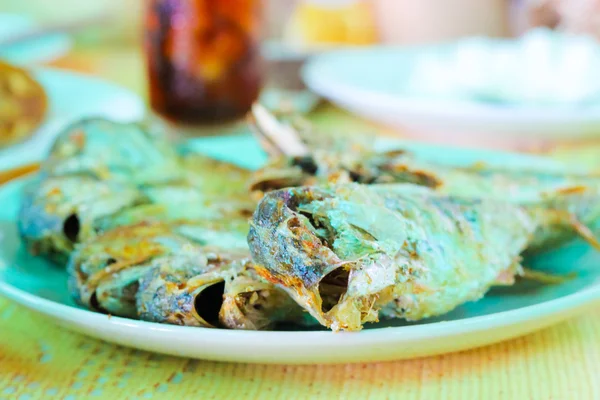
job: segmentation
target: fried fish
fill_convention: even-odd
[[[321,324],[335,330],[360,330],[364,323],[377,321],[384,307],[386,316],[417,320],[443,314],[466,302],[480,299],[492,285],[509,281],[520,271],[520,255],[530,242],[538,222],[523,208],[504,202],[443,197],[429,189],[412,185],[401,185],[384,187],[350,184],[328,188],[307,187],[285,189],[267,194],[260,203],[253,217],[248,240],[258,273],[266,279],[283,288]]]

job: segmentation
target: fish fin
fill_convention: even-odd
[[[520,275],[523,279],[535,281],[540,283],[549,284],[559,284],[564,283],[573,279],[577,276],[577,272],[573,272],[563,275],[538,271],[523,267]]]
[[[310,154],[309,150],[300,138],[298,132],[289,125],[280,122],[263,106],[256,102],[252,107],[250,114],[247,116],[253,131],[261,143],[272,156],[274,154],[292,156],[304,156]]]
[[[579,234],[581,238],[588,242],[593,248],[600,251],[600,242],[598,239],[590,229],[590,228],[577,219],[574,215],[571,215],[569,222],[573,229]]]

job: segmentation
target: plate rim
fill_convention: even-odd
[[[345,332],[335,333],[329,330],[311,331],[246,331],[179,326],[142,321],[106,315],[75,306],[47,299],[11,285],[0,276],[0,295],[33,311],[48,316],[54,323],[70,325],[69,330],[84,331],[90,336],[132,347],[144,348],[144,344],[134,341],[137,336],[154,335],[154,344],[158,340],[156,335],[164,336],[163,341],[184,337],[186,342],[207,346],[211,344],[227,346],[229,341],[244,344],[249,348],[246,353],[237,355],[237,361],[248,362],[257,343],[265,350],[268,345],[271,352],[286,349],[293,343],[296,352],[300,353],[304,349],[314,349],[317,342],[319,347],[327,346],[329,351],[344,353],[356,346],[369,347],[391,345],[396,346],[415,344],[428,339],[438,340],[468,334],[477,334],[500,331],[504,328],[523,325],[516,334],[511,334],[499,339],[483,339],[485,345],[528,333],[575,315],[593,304],[600,303],[600,282],[595,282],[572,293],[531,305],[489,314],[446,321],[426,322],[415,325],[391,327],[375,327],[357,332]],[[528,159],[538,159],[542,162],[562,164],[550,157],[498,150],[484,150],[485,154]],[[286,363],[308,364],[312,361],[296,361],[289,353],[280,358],[268,354],[249,362]],[[33,175],[28,175],[0,186],[0,193],[30,181]],[[434,145],[398,141],[398,146],[404,146],[414,151],[423,148],[438,148]],[[475,155],[483,151],[465,148],[460,150]],[[107,338],[107,332],[117,333],[121,338]],[[171,354],[166,345],[156,352]],[[361,361],[347,354],[345,360],[351,362]],[[220,359],[228,361],[236,361],[235,357],[228,355]],[[383,356],[370,359],[370,361],[384,360]],[[524,325],[528,322],[533,322],[534,327]],[[206,359],[218,359],[214,357],[198,357]],[[132,339],[129,344],[125,343],[127,338]],[[10,263],[3,268],[12,268]],[[388,359],[398,359],[407,357],[396,357]],[[336,361],[318,361],[323,363]],[[437,353],[449,352],[445,350]]]
[[[45,36],[10,45],[7,47],[10,51],[20,47],[26,48],[31,43],[39,43],[45,41],[52,41],[51,50],[44,53],[35,55],[30,51],[25,50],[25,54],[30,57],[20,55],[16,57],[9,57],[4,60],[23,67],[43,64],[57,60],[66,55],[74,47],[74,40],[71,35],[64,32],[54,32]],[[31,16],[12,12],[0,12],[0,21],[4,18],[16,20],[28,27],[20,33],[30,32],[43,26],[39,20]]]
[[[436,100],[424,99],[403,94],[387,93],[340,80],[329,81],[330,74],[322,74],[323,66],[327,66],[330,60],[339,57],[363,57],[380,52],[394,52],[409,55],[424,49],[441,47],[443,45],[426,45],[405,47],[390,45],[381,45],[368,48],[339,49],[310,57],[300,70],[301,78],[309,89],[346,109],[356,112],[360,109],[370,110],[369,105],[377,104],[378,114],[394,114],[394,120],[439,117],[445,120],[462,121],[459,125],[468,126],[469,121],[483,121],[487,124],[506,124],[507,118],[516,129],[530,127],[534,125],[587,125],[600,123],[600,101],[589,107],[577,108],[562,106],[551,107],[514,105],[515,106],[497,106],[469,100]],[[562,133],[546,132],[537,132],[536,136],[542,138],[563,137]],[[592,134],[579,132],[575,128],[569,137],[578,137],[595,136]],[[375,118],[371,119],[384,120],[380,117]],[[504,133],[512,129],[503,129]]]
[[[373,336],[385,332],[408,331],[413,335],[407,339],[429,337],[448,336],[465,333],[461,328],[468,326],[479,325],[483,322],[499,321],[491,324],[494,328],[510,325],[518,320],[525,320],[527,315],[533,312],[540,316],[551,316],[565,310],[575,309],[600,300],[600,283],[594,284],[570,294],[531,305],[485,315],[448,321],[442,321],[405,326],[393,327],[371,328],[355,332],[334,332],[330,330],[306,331],[272,331],[234,330],[228,329],[182,326],[137,320],[108,315],[78,307],[61,303],[41,297],[18,288],[0,279],[0,294],[34,311],[47,315],[52,316],[55,312],[44,312],[33,307],[37,304],[45,305],[50,310],[57,312],[65,310],[96,319],[108,319],[111,324],[146,327],[150,330],[177,333],[203,332],[218,333],[228,332],[229,336],[249,337],[254,336],[308,336],[312,338],[323,337],[332,337],[338,335],[354,335]],[[451,333],[445,332],[441,335],[427,335],[423,336],[421,330],[437,331],[436,326],[449,326],[454,329]],[[511,319],[506,318],[513,314],[517,316]]]

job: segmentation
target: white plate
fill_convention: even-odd
[[[4,46],[0,47],[0,59],[16,64],[26,64],[48,62],[59,58],[67,53],[72,48],[72,39],[66,34],[57,32],[33,39],[13,44],[9,46]],[[27,16],[14,14],[0,14],[0,41],[6,39],[25,34],[39,28],[39,24],[31,18]]]
[[[600,301],[600,255],[581,242],[575,242],[561,249],[538,258],[529,265],[548,271],[560,272],[577,271],[577,278],[559,285],[520,284],[510,288],[495,289],[479,302],[469,303],[442,317],[419,323],[408,324],[398,321],[375,324],[358,333],[335,333],[327,331],[275,332],[236,331],[163,325],[107,316],[81,309],[72,302],[66,289],[66,275],[63,269],[28,255],[21,245],[16,231],[15,222],[23,181],[17,181],[0,188],[0,293],[27,307],[47,316],[65,327],[106,341],[150,351],[195,358],[227,361],[273,363],[331,363],[381,361],[430,355],[482,346],[528,333],[576,315]],[[471,163],[483,157],[490,163],[512,163],[553,167],[551,161],[540,158],[493,152],[486,153],[463,151],[441,153],[434,148],[412,145],[412,150],[448,163]],[[211,154],[237,159],[247,167],[256,167],[262,160],[258,147],[249,137],[236,138],[216,138],[197,140],[195,145]]]
[[[89,76],[61,70],[41,68],[35,70],[35,76],[45,89],[49,98],[49,112],[43,125],[25,142],[0,150],[0,171],[40,160],[44,157],[58,132],[70,123],[84,117],[101,116],[124,122],[139,120],[144,115],[145,107],[140,97],[129,91],[114,84]]]
[[[391,126],[407,129],[407,133],[417,134],[423,138],[464,145],[525,146],[550,141],[592,137],[600,135],[600,103],[580,107],[488,104],[471,100],[458,99],[448,100],[418,97],[409,91],[409,80],[417,58],[424,53],[444,53],[452,51],[452,45],[416,47],[376,47],[337,51],[313,57],[303,68],[303,78],[310,89],[340,106],[354,113]]]

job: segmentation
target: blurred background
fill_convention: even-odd
[[[265,102],[281,102],[283,92],[301,112],[311,111],[325,97],[339,106],[328,109],[325,120],[334,119],[342,114],[359,127],[397,133],[419,131],[422,124],[412,115],[396,112],[404,118],[399,123],[391,117],[393,110],[387,116],[355,112],[359,105],[345,107],[324,89],[308,91],[299,74],[301,65],[311,57],[340,47],[405,46],[425,46],[441,43],[458,43],[468,37],[517,38],[536,28],[547,28],[553,31],[585,38],[587,44],[579,46],[577,55],[557,53],[558,59],[589,59],[590,42],[600,39],[600,0],[383,0],[226,0],[209,2],[198,0],[111,0],[97,1],[59,0],[0,0],[0,13],[29,17],[40,27],[60,28],[71,40],[60,53],[26,63],[48,65],[97,75],[130,89],[149,101],[155,111],[173,120],[189,122],[189,115],[203,114],[214,116],[238,116],[248,109],[243,104],[251,102],[254,92],[267,88],[278,89],[261,95]],[[414,82],[424,83],[417,94],[448,99],[451,90],[458,105],[469,96],[473,104],[478,103],[528,106],[520,96],[538,107],[546,97],[563,107],[568,99],[579,107],[592,95],[582,89],[559,95],[509,93],[497,88],[509,86],[507,79],[483,64],[482,59],[491,59],[488,48],[471,46],[470,50],[437,63],[455,68],[468,52],[476,64],[480,62],[488,77],[498,75],[493,94],[481,94],[483,83],[465,82],[446,76],[428,60],[418,60],[418,70],[427,73],[412,74],[406,87],[414,88]],[[209,61],[205,55],[214,51],[214,59],[230,57],[234,44],[221,37],[215,49],[225,46],[226,51],[201,49],[191,53],[189,40],[174,40],[193,24],[198,29],[198,16],[204,12],[205,3],[219,4],[244,31],[241,44],[251,49],[256,43],[264,60],[233,67],[236,78],[219,71],[215,60]],[[187,115],[174,115],[172,110],[181,110],[182,104],[204,102],[207,96],[194,98],[189,89],[201,80],[201,87],[207,87],[210,74],[228,76],[228,85],[247,94],[244,98],[228,99],[228,104],[214,100],[229,89],[217,88],[210,108],[193,108]],[[197,64],[204,65],[202,78],[186,78],[191,84],[176,98],[164,94],[178,91],[173,80],[165,86],[165,70],[167,63],[172,74]],[[591,118],[587,108],[586,114],[569,115],[581,135],[575,134],[578,142],[591,140],[599,130],[600,112]],[[593,60],[585,71],[570,66],[568,71],[544,73],[548,80],[569,80],[564,76],[585,75],[596,65],[597,49],[591,50]],[[543,39],[527,41],[527,54],[542,53]],[[166,35],[173,35],[170,43],[178,43],[166,56],[159,45]],[[529,76],[537,74],[536,66],[527,65],[528,74],[510,78],[517,87],[519,79],[530,82]],[[445,133],[434,135],[410,134],[413,138],[438,141],[449,136]],[[448,141],[460,145],[468,144],[475,134],[469,131],[467,137]],[[501,125],[506,121],[499,113],[496,122],[487,119],[481,123]],[[527,149],[547,146],[547,140],[525,145]],[[498,146],[521,149],[520,143],[509,142]],[[418,115],[420,119],[437,118],[434,113]],[[450,123],[448,130],[465,130],[465,123],[452,128]],[[545,129],[554,123],[548,122],[532,129]],[[171,28],[165,28],[163,18],[170,18]],[[505,135],[508,128],[502,128],[495,135]],[[522,131],[516,130],[511,136],[522,136]],[[0,26],[0,39],[7,26]],[[461,71],[456,74],[470,75],[472,71]],[[455,85],[433,85],[439,81]],[[404,71],[399,63],[398,76]],[[551,107],[542,112],[553,113]],[[565,86],[575,87],[570,81]],[[365,118],[351,119],[358,115]]]
[[[520,34],[530,27],[545,26],[575,32],[585,32],[600,36],[600,0],[422,0],[417,2],[405,0],[262,0],[264,9],[264,37],[277,38],[292,46],[312,48],[332,44],[344,45],[381,43],[419,43],[451,40],[456,38],[473,35],[507,36]],[[109,47],[115,59],[106,62],[121,63],[140,63],[139,67],[121,71],[124,76],[116,80],[143,90],[141,46],[145,0],[112,0],[94,1],[62,0],[24,0],[20,1],[0,0],[0,12],[27,15],[42,24],[51,24],[78,20],[89,21],[88,28],[74,32],[75,48],[80,57],[74,57],[75,61],[85,59],[92,45],[97,55],[93,62],[99,62],[102,58],[97,48]],[[83,69],[87,62],[81,61]]]

